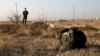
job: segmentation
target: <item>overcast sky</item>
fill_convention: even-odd
[[[44,13],[44,17],[46,17],[46,16],[50,19],[55,19],[53,20],[58,19],[72,19],[73,17],[73,9],[74,7],[75,14],[75,18],[83,18],[81,17],[88,18],[93,18],[100,17],[100,0],[0,0],[0,20],[8,20],[7,17],[8,16],[13,15],[11,14],[15,13],[16,10],[15,3],[19,4],[18,5],[18,9],[19,15],[22,15],[22,12],[26,6],[28,11],[29,11],[29,15],[28,19],[31,20],[32,20],[36,19],[40,17],[42,18],[43,16],[43,11]]]

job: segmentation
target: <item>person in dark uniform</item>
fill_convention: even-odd
[[[27,17],[29,13],[28,12],[26,7],[25,10],[23,12],[23,24],[26,24],[27,20]]]

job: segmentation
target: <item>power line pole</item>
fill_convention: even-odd
[[[75,14],[74,10],[74,6],[73,4],[73,22],[75,22],[75,18],[74,17],[75,17],[74,12]]]
[[[17,3],[15,3],[16,9],[16,15],[18,15],[18,10],[17,5],[18,7]]]
[[[45,18],[43,17],[45,17],[44,13],[45,15],[44,11],[45,12],[43,7],[39,7],[42,11],[43,15],[42,16],[43,22]]]
[[[81,19],[85,19],[85,13],[83,11],[83,18]]]

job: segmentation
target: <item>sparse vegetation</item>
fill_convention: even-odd
[[[64,27],[60,27],[50,28],[49,25],[43,22],[39,21],[29,25],[28,24],[26,25],[19,24],[19,28],[18,26],[17,28],[15,24],[4,24],[0,25],[0,56],[99,56],[100,54],[100,34],[99,32],[100,30],[91,26],[86,26],[82,28],[81,28],[85,33],[87,37],[87,40],[86,47],[82,49],[80,49],[66,50],[66,47],[60,44],[60,42],[57,37],[58,37],[59,33],[63,28]],[[58,26],[60,23],[59,21],[59,23]]]
[[[10,21],[12,23],[17,25],[20,24],[21,21],[20,20],[21,16],[20,18],[20,15],[16,14],[12,14],[14,15],[8,17],[8,18]]]
[[[82,27],[82,30],[85,31],[85,30],[88,31],[96,31],[100,30],[90,25],[84,25],[86,26]]]

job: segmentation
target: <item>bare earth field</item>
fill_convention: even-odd
[[[5,24],[7,23],[0,24],[0,56],[100,56],[100,22],[92,21],[87,21],[81,20],[83,21],[71,22],[73,21],[57,22],[48,22],[44,24],[45,23],[33,23],[25,25],[21,24],[15,24],[17,25],[11,24]],[[84,48],[79,49],[75,49],[67,50],[65,46],[60,44],[60,42],[58,38],[59,37],[59,33],[62,29],[66,28],[70,28],[72,26],[78,26],[86,35],[87,36],[87,40],[86,47]]]

